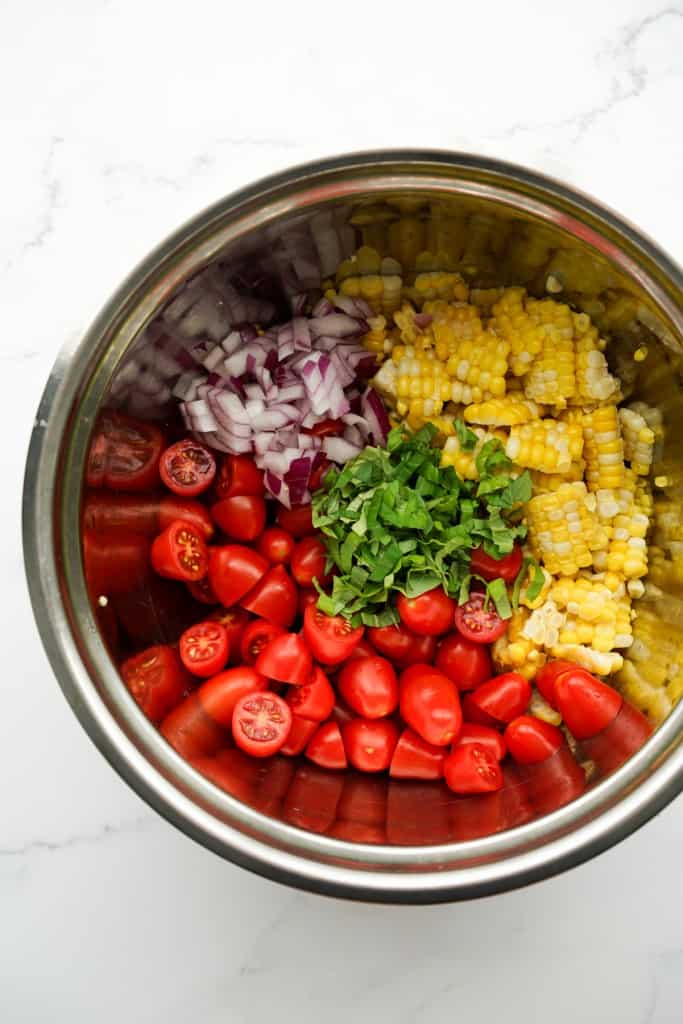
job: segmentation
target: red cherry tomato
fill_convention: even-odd
[[[86,581],[90,595],[95,600],[101,596],[115,596],[127,594],[143,586],[150,575],[149,568],[149,559],[150,547],[149,538],[143,534],[114,529],[101,532],[86,530],[83,535],[83,564]]]
[[[471,552],[470,569],[471,573],[489,581],[500,577],[507,582],[514,582],[522,567],[523,557],[520,546],[515,544],[511,552],[500,559],[496,559],[486,553],[483,548],[476,548]]]
[[[258,551],[272,564],[285,564],[289,562],[295,543],[293,536],[285,530],[278,527],[269,527],[263,531],[256,545]]]
[[[258,538],[263,531],[266,520],[266,505],[263,497],[255,495],[237,495],[222,499],[211,506],[210,512],[214,521],[229,538],[236,541],[249,542]]]
[[[194,497],[206,491],[212,483],[216,473],[216,464],[213,454],[209,449],[192,439],[187,438],[172,445],[163,452],[159,466],[162,481],[174,493],[184,497]]]
[[[508,723],[525,712],[531,698],[531,687],[528,681],[518,673],[508,672],[493,678],[482,684],[470,695],[471,703],[485,714],[499,722]]]
[[[260,653],[274,637],[284,634],[284,627],[260,618],[249,623],[242,634],[240,642],[240,649],[242,660],[248,665],[254,665]]]
[[[295,506],[291,509],[287,509],[282,505],[279,506],[277,514],[277,521],[280,527],[287,531],[297,538],[301,538],[313,533],[314,529],[312,521],[312,507],[310,503],[308,504]]]
[[[298,614],[303,617],[309,605],[316,605],[319,597],[318,592],[313,588],[299,588],[298,609]]]
[[[201,502],[191,498],[180,498],[174,495],[152,496],[138,494],[116,493],[109,491],[95,491],[87,494],[84,501],[82,522],[84,530],[106,531],[112,529],[127,529],[153,537],[177,519],[182,519],[191,523],[203,534],[205,540],[209,540],[216,531],[207,510]]]
[[[444,764],[444,774],[445,780],[450,789],[459,794],[472,794],[493,792],[502,788],[503,778],[500,766],[495,757],[481,744],[466,744],[457,747],[446,758]]]
[[[235,742],[244,752],[256,757],[267,757],[277,752],[284,744],[291,728],[292,714],[287,704],[278,695],[265,691],[243,696],[236,704],[233,715],[232,729]]]
[[[284,566],[280,565],[270,568],[254,587],[240,601],[241,606],[255,614],[287,629],[292,625],[297,614],[298,606],[298,596],[296,587]]]
[[[491,643],[503,635],[508,627],[508,621],[500,618],[492,601],[488,602],[488,608],[485,607],[486,599],[483,593],[473,592],[464,604],[456,607],[454,618],[454,624],[458,631],[466,638],[475,642],[486,644]]]
[[[557,707],[567,728],[579,740],[586,739],[596,735],[612,723],[622,707],[623,699],[615,689],[597,679],[585,670],[577,668],[573,671],[560,674],[555,680],[554,693]]]
[[[394,752],[390,767],[389,773],[392,778],[400,778],[430,780],[438,779],[443,776],[443,768],[446,752],[444,748],[428,743],[420,736],[410,728],[406,728],[402,733]]]
[[[209,563],[209,554],[205,540],[192,524],[177,519],[154,539],[151,550],[151,560],[154,570],[160,575],[167,578],[195,582],[201,579],[206,575]]]
[[[360,771],[371,772],[380,772],[389,768],[399,737],[399,731],[394,722],[388,719],[372,720],[361,718],[355,718],[341,727],[345,751],[351,765]]]
[[[501,728],[503,724],[493,717],[480,709],[473,701],[473,692],[468,692],[463,695],[462,702],[462,706],[464,723],[483,725],[495,730]]]
[[[327,473],[331,466],[331,462],[325,458],[321,458],[316,464],[310,475],[308,485],[310,491],[314,492],[320,488]]]
[[[303,752],[308,742],[318,728],[319,723],[313,720],[301,718],[297,715],[293,713],[291,730],[285,742],[280,750],[281,754],[289,756],[297,756]]]
[[[127,659],[121,666],[121,676],[133,697],[147,717],[154,723],[158,723],[181,702],[188,686],[189,676],[182,664],[177,652],[169,646],[159,645],[147,649]]]
[[[210,548],[208,573],[211,586],[223,605],[228,607],[236,603],[256,585],[269,568],[268,562],[258,553],[243,545],[224,545]]]
[[[228,742],[229,732],[206,713],[200,701],[197,693],[192,693],[165,717],[160,727],[161,733],[173,748],[182,756],[189,760],[199,757],[211,756]]]
[[[534,681],[537,688],[543,697],[552,707],[556,707],[554,690],[556,679],[562,674],[568,671],[575,671],[578,667],[575,663],[564,660],[556,660],[545,663],[539,670]]]
[[[226,665],[229,653],[229,641],[227,631],[220,623],[213,621],[205,621],[190,627],[180,636],[179,649],[181,659],[186,668],[196,676],[207,678],[216,674]]]
[[[162,497],[158,502],[158,531],[163,530],[175,520],[181,519],[192,524],[199,533],[208,541],[214,534],[215,530],[207,509],[197,500],[190,498],[181,498],[173,494],[169,494]]]
[[[334,722],[328,722],[320,726],[309,741],[305,749],[306,757],[321,767],[329,769],[344,769],[348,764],[341,733],[338,725]]]
[[[264,495],[263,472],[258,469],[250,457],[242,455],[227,455],[220,468],[216,480],[215,491],[218,498],[222,499],[240,495],[256,495],[260,496]]]
[[[189,592],[195,600],[203,604],[211,605],[215,605],[219,603],[218,599],[212,589],[207,575],[197,582],[190,581],[186,584]]]
[[[298,634],[287,633],[273,638],[270,642],[257,657],[256,666],[257,671],[268,678],[300,686],[306,685],[310,680],[312,669],[312,660],[311,655],[304,641]]]
[[[335,693],[327,677],[319,667],[314,666],[310,682],[302,686],[295,686],[290,688],[285,698],[293,713],[300,717],[320,722],[326,720],[331,714],[335,704]]]
[[[557,752],[564,742],[564,738],[560,729],[553,725],[528,715],[522,715],[509,722],[504,734],[508,750],[513,759],[519,764],[535,764],[543,761]]]
[[[436,652],[436,640],[430,636],[418,636],[400,624],[383,627],[372,627],[367,630],[367,637],[379,654],[389,658],[397,667],[404,668],[416,663],[425,664],[432,661]]]
[[[339,692],[351,709],[355,711],[364,718],[373,719],[386,717],[397,709],[399,701],[399,688],[395,671],[388,660],[375,655],[370,657],[352,659],[342,668],[337,684]]]
[[[264,690],[268,681],[254,669],[246,666],[240,666],[224,670],[202,684],[197,692],[198,699],[204,712],[213,720],[226,727],[231,725],[234,710],[237,703],[241,698]]]
[[[414,598],[408,598],[400,593],[397,599],[397,610],[402,621],[407,628],[418,635],[436,636],[446,632],[452,628],[454,612],[457,606],[455,601],[448,597],[441,587],[437,587]]]
[[[454,747],[469,743],[476,743],[487,749],[500,763],[506,755],[506,744],[502,736],[494,728],[472,722],[464,722]]]
[[[351,652],[346,661],[352,661],[353,659],[360,658],[372,657],[376,656],[376,651],[365,639],[361,639]]]
[[[302,433],[318,437],[326,437],[340,435],[343,431],[345,426],[342,420],[338,419],[326,418],[310,427],[302,428]]]
[[[315,578],[322,587],[329,581],[330,576],[325,574],[326,557],[326,547],[320,538],[311,536],[304,538],[297,543],[292,554],[290,565],[292,574],[298,585],[307,587],[312,585]]]
[[[437,746],[445,746],[453,742],[457,737],[462,724],[462,716],[458,691],[452,681],[442,673],[430,666],[417,664],[410,667],[403,672],[399,679],[400,697],[400,713],[405,722],[426,741]]]
[[[231,664],[236,664],[240,659],[240,647],[241,639],[250,621],[249,614],[240,608],[217,609],[217,610],[210,614],[209,619],[221,624],[226,631],[229,645],[229,660]]]
[[[157,426],[128,416],[122,413],[107,410],[102,413],[97,421],[88,456],[86,472],[87,485],[92,488],[101,487],[119,491],[135,492],[148,490],[159,483],[159,462],[164,443],[163,434]]]
[[[460,690],[469,690],[492,677],[493,665],[488,647],[481,643],[470,640],[458,633],[453,633],[442,641],[434,665],[452,680]]]
[[[348,658],[363,636],[364,626],[353,628],[347,620],[339,616],[328,616],[311,603],[306,609],[304,614],[303,635],[314,658],[324,664],[329,665],[339,664]]]

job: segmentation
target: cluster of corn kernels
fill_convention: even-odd
[[[665,718],[683,694],[683,628],[663,618],[661,612],[648,607],[642,602],[635,620],[633,642],[626,655],[623,666],[616,677],[616,682],[625,696],[657,723]]]

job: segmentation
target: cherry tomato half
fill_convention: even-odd
[[[458,633],[453,633],[442,640],[434,665],[452,680],[460,690],[469,690],[492,677],[493,665],[488,647],[481,643],[470,640]]]
[[[256,585],[269,568],[268,562],[257,552],[243,545],[225,545],[210,548],[208,573],[211,586],[223,605],[229,607],[237,602]]]
[[[432,661],[436,652],[436,640],[430,636],[418,636],[407,629],[403,623],[382,627],[370,627],[367,631],[367,637],[379,654],[390,659],[397,667],[404,668],[416,663],[425,664]]]
[[[309,741],[305,749],[305,756],[319,766],[328,769],[345,769],[348,763],[340,729],[336,722],[327,722],[319,727]]]
[[[478,743],[486,749],[500,762],[506,756],[506,744],[502,736],[493,728],[476,723],[464,722],[453,748],[468,743]]]
[[[537,688],[543,697],[552,707],[556,707],[555,700],[555,682],[558,677],[565,672],[570,671],[575,671],[578,667],[575,663],[564,660],[547,661],[539,670],[534,681]]]
[[[289,510],[282,505],[278,507],[277,518],[278,525],[298,539],[313,533],[314,529],[312,521],[312,508],[311,504],[295,506]]]
[[[242,634],[240,642],[240,650],[243,661],[248,665],[254,665],[260,653],[274,637],[281,635],[285,632],[283,627],[267,620],[260,618],[249,623]]]
[[[242,609],[233,607],[218,609],[209,615],[210,620],[220,623],[226,631],[229,644],[229,663],[234,664],[238,663],[241,657],[240,652],[241,639],[250,621],[250,615]]]
[[[474,592],[464,604],[456,607],[454,618],[455,627],[467,639],[480,643],[491,643],[503,635],[508,627],[508,621],[500,618],[492,601],[488,601],[488,608],[485,607],[486,600],[484,593]]]
[[[400,593],[397,599],[397,610],[402,621],[407,628],[418,635],[426,635],[435,636],[446,632],[452,628],[454,612],[457,606],[455,601],[448,597],[442,587],[437,587],[414,598],[408,598]]]
[[[256,495],[236,495],[220,500],[212,505],[210,510],[213,520],[227,536],[233,540],[246,542],[253,541],[263,532],[266,520],[266,505],[263,497]]]
[[[204,621],[190,627],[180,636],[179,649],[181,659],[186,668],[194,675],[205,678],[211,677],[225,667],[229,654],[229,641],[227,631],[218,621]]]
[[[192,524],[181,520],[175,520],[152,542],[151,555],[152,566],[158,574],[167,578],[195,582],[206,576],[209,563],[209,554],[205,540]]]
[[[194,497],[206,491],[212,483],[216,473],[216,463],[212,452],[206,447],[190,438],[186,438],[168,447],[162,454],[159,466],[162,481],[174,493],[184,497]]]
[[[392,759],[389,772],[390,776],[394,778],[400,778],[430,780],[442,778],[443,774],[443,766],[446,754],[444,747],[438,747],[427,742],[412,729],[406,728],[401,734]]]
[[[278,527],[269,527],[263,531],[256,546],[258,551],[272,564],[285,564],[289,562],[295,543],[293,536],[285,530]]]
[[[311,655],[304,641],[298,634],[287,633],[273,638],[270,642],[257,657],[256,666],[257,671],[268,678],[300,686],[306,685],[310,680],[312,668],[312,660]]]
[[[362,638],[364,631],[364,626],[353,628],[347,620],[339,616],[327,616],[312,603],[306,609],[304,614],[303,635],[314,658],[323,664],[334,665],[345,661],[351,654]]]
[[[292,714],[292,723],[290,732],[285,742],[281,748],[280,753],[287,756],[297,756],[303,752],[308,742],[318,728],[319,723],[313,720],[302,718],[295,714]]]
[[[268,681],[253,668],[246,666],[238,666],[221,672],[202,684],[197,692],[197,696],[204,712],[213,720],[226,727],[231,725],[235,706],[242,697],[265,690]]]
[[[181,702],[188,686],[189,676],[175,650],[168,645],[159,645],[147,649],[127,659],[121,666],[121,675],[128,689],[147,717],[154,723],[158,723]]]
[[[342,736],[347,757],[353,767],[365,772],[380,772],[389,768],[399,737],[399,730],[395,723],[389,719],[376,719],[354,718],[342,727]]]
[[[462,724],[462,715],[458,690],[449,678],[431,666],[418,664],[410,667],[402,673],[399,680],[400,696],[400,713],[405,722],[426,741],[437,746],[445,746],[453,742],[457,737]]]
[[[107,410],[101,414],[96,425],[87,460],[86,479],[89,487],[102,487],[114,490],[135,492],[147,490],[159,483],[159,462],[164,443],[163,434],[157,426],[114,411]]]
[[[471,794],[493,792],[502,788],[503,782],[503,775],[499,764],[495,757],[481,744],[466,744],[457,747],[446,758],[444,764],[444,774],[445,780],[450,789],[459,794]]]
[[[207,575],[198,581],[188,581],[187,586],[188,590],[194,599],[200,603],[210,605],[215,605],[219,603],[218,599],[212,589]]]
[[[220,467],[216,480],[215,489],[216,494],[219,499],[229,498],[238,495],[257,495],[261,497],[264,493],[263,472],[257,468],[254,462],[250,457],[243,455],[227,455]]]
[[[577,668],[573,671],[562,673],[555,679],[554,690],[556,705],[567,728],[579,740],[591,738],[606,728],[614,721],[622,706],[624,700],[615,689],[599,680],[583,669]]]
[[[256,757],[267,757],[275,753],[283,746],[291,729],[292,715],[289,706],[277,695],[266,691],[263,691],[241,697],[234,708],[232,729],[235,742],[244,752]]]
[[[486,715],[498,722],[508,723],[525,712],[531,698],[531,687],[528,681],[518,673],[508,672],[495,677],[477,687],[468,697],[470,706],[475,707]]]
[[[290,565],[292,574],[298,585],[306,587],[312,586],[314,578],[322,586],[329,582],[330,576],[325,574],[326,558],[327,558],[325,545],[319,537],[311,536],[302,539],[297,543],[292,554]]]
[[[310,681],[302,686],[294,686],[290,688],[285,698],[293,713],[300,717],[321,722],[329,717],[335,705],[335,693],[327,677],[319,667],[314,666]]]
[[[555,754],[564,743],[564,738],[560,729],[551,724],[528,715],[522,715],[509,722],[504,734],[508,750],[513,759],[519,764],[533,764],[541,762]]]
[[[249,611],[286,629],[290,627],[296,617],[298,609],[298,596],[296,587],[284,566],[278,565],[269,569],[254,587],[241,599],[240,604]]]
[[[471,552],[470,567],[470,572],[481,577],[486,580],[493,580],[500,577],[507,582],[514,582],[522,566],[523,558],[521,547],[516,543],[512,551],[500,559],[496,559],[486,553],[483,548],[476,548]]]
[[[370,719],[376,719],[388,716],[399,706],[399,688],[395,671],[388,660],[375,656],[353,659],[343,666],[337,683],[339,692],[351,709],[363,717]]]

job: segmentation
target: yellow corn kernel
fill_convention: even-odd
[[[523,634],[524,628],[529,619],[530,613],[525,609],[518,609],[511,617],[506,633],[493,644],[492,651],[494,663],[501,670],[513,670],[521,674],[528,679],[533,679],[546,660],[541,644]]]
[[[571,661],[597,675],[606,676],[618,671],[622,667],[624,660],[620,654],[614,651],[606,652],[598,652],[587,646],[576,644],[567,645],[558,643],[552,647],[550,652],[553,658]]]
[[[586,482],[590,491],[597,491],[603,489],[617,489],[622,486],[624,479],[624,451],[618,412],[615,405],[606,405],[584,414],[583,420],[584,442],[584,456],[586,463]]]
[[[579,460],[571,463],[569,469],[562,473],[546,473],[534,470],[530,471],[532,483],[532,494],[535,495],[556,491],[564,484],[568,482],[583,481],[584,476],[585,464],[583,460]]]
[[[439,300],[466,302],[469,295],[469,290],[461,275],[455,272],[435,271],[428,271],[417,274],[412,289],[406,289],[406,295],[420,307],[427,301]]]
[[[552,725],[559,726],[562,721],[561,715],[554,709],[550,705],[534,687],[529,707],[529,713],[533,716]]]
[[[632,470],[635,474],[647,476],[652,468],[655,439],[654,431],[647,424],[643,416],[631,409],[624,407],[619,410],[619,419],[622,433],[625,459],[629,462]]]
[[[569,471],[572,463],[581,457],[583,446],[583,431],[579,424],[547,419],[512,426],[506,448],[506,453],[517,465],[549,473],[561,473]]]
[[[489,431],[482,428],[474,428],[473,432],[477,437],[477,442],[471,451],[465,451],[461,446],[457,435],[448,437],[443,448],[441,460],[441,466],[452,466],[462,479],[477,480],[478,476],[476,465],[476,459],[484,444],[495,438],[504,444],[505,436],[501,431]]]
[[[576,393],[575,355],[574,346],[574,330],[571,310],[568,306],[550,299],[537,300],[529,299],[526,303],[526,308],[531,320],[541,329],[542,343],[541,350],[534,360],[524,381],[524,390],[527,397],[540,403],[550,405],[563,410]]]
[[[394,340],[387,330],[387,322],[383,316],[376,316],[368,319],[369,331],[363,336],[362,341],[363,346],[371,352],[375,353],[378,357],[382,358],[387,355],[391,354],[394,346]]]
[[[540,410],[537,404],[523,398],[506,395],[505,397],[490,399],[482,403],[473,404],[466,408],[464,418],[466,422],[488,426],[509,426],[523,424],[540,418]]]
[[[585,313],[578,314],[574,313],[573,320],[575,339],[576,378],[577,388],[575,400],[584,406],[596,402],[616,401],[620,396],[619,381],[610,374],[604,352],[605,342],[599,338],[597,329],[591,324],[590,319]]]
[[[595,510],[595,501],[591,502],[583,482],[564,483],[557,491],[536,495],[527,504],[528,540],[534,555],[550,573],[572,576],[580,569],[590,566],[593,561],[593,552],[607,547],[608,535],[599,523]]]
[[[507,341],[510,346],[510,369],[514,376],[522,376],[528,372],[537,355],[541,352],[543,341],[543,331],[530,317],[525,307],[526,290],[522,288],[512,287],[504,289],[501,296],[492,307],[492,318],[489,322],[489,329],[498,336]]]

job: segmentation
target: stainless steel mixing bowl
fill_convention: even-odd
[[[163,366],[153,381],[139,357],[150,324],[186,280],[214,262],[242,288],[267,286],[288,294],[317,287],[361,241],[387,254],[399,246],[405,262],[427,270],[460,269],[474,284],[519,283],[540,294],[547,288],[588,312],[613,339],[610,350],[634,395],[659,406],[665,417],[668,437],[657,469],[672,519],[683,487],[683,461],[679,447],[683,276],[667,255],[611,211],[559,183],[512,165],[467,155],[438,152],[396,151],[351,155],[295,168],[257,183],[213,205],[159,246],[122,285],[77,347],[58,357],[38,411],[27,463],[24,498],[26,571],[39,630],[61,687],[90,737],[118,772],[148,803],[190,836],[222,856],[276,880],[323,893],[377,901],[414,903],[453,900],[493,893],[547,877],[591,857],[630,834],[674,798],[683,784],[682,707],[658,706],[656,717],[663,719],[649,741],[619,768],[599,778],[583,795],[552,813],[507,819],[526,822],[499,832],[485,826],[480,813],[440,790],[380,783],[379,796],[395,819],[386,844],[357,843],[334,837],[325,797],[314,774],[299,768],[293,815],[253,799],[254,783],[219,788],[179,757],[141,713],[120,680],[102,639],[83,576],[79,523],[85,459],[98,409],[111,403],[148,416],[165,416]],[[675,580],[650,589],[644,600],[680,637],[681,603]],[[474,827],[448,831],[453,809]],[[508,801],[525,797],[521,778],[509,786]]]

